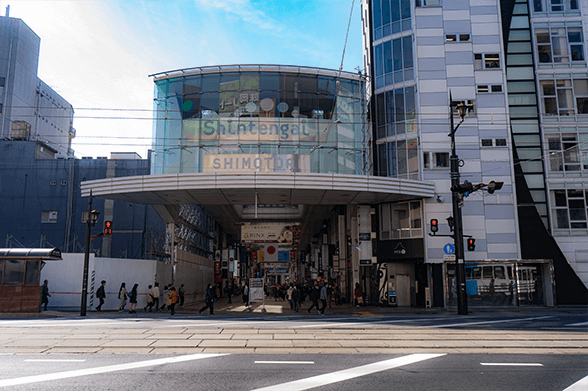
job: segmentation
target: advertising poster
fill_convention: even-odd
[[[241,226],[241,242],[246,243],[300,243],[300,225],[269,224],[267,225],[247,225]]]

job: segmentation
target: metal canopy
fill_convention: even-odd
[[[56,248],[0,248],[0,260],[10,260],[14,259],[21,260],[61,260],[62,258],[61,251]]]

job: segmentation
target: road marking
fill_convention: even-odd
[[[568,324],[564,326],[583,326],[588,325],[588,322],[579,322],[581,323]]]
[[[538,317],[518,319],[510,319],[490,321],[473,322],[465,323],[457,323],[444,325],[440,325],[422,326],[428,328],[438,328],[449,327],[464,326],[484,324],[507,323],[512,322],[516,322],[533,320],[553,318],[556,316],[544,316],[542,317]]]
[[[486,366],[543,366],[543,364],[537,363],[480,363],[481,365]]]
[[[314,361],[256,361],[253,363],[258,364],[300,364],[313,365],[314,363]]]
[[[200,353],[198,354],[186,355],[153,360],[143,361],[131,363],[91,368],[53,373],[42,375],[37,375],[11,379],[0,380],[0,387],[5,387],[9,386],[34,383],[82,376],[99,374],[133,369],[182,362],[227,355],[225,354],[208,354]]]
[[[562,391],[585,391],[588,387],[588,376],[587,376],[582,379],[568,387],[564,390]]]
[[[26,359],[25,362],[84,362],[87,360],[83,359]]]
[[[276,385],[262,388],[253,391],[300,391],[322,386],[339,382],[371,374],[398,367],[442,356],[446,354],[414,354],[397,358],[357,367],[335,372],[299,380]]]

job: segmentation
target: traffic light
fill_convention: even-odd
[[[496,190],[500,190],[503,186],[503,182],[498,182],[492,181],[488,184],[487,189],[487,190],[489,194],[493,194]]]
[[[107,236],[111,236],[112,234],[112,221],[105,221],[104,226],[104,235]]]
[[[464,193],[469,193],[473,191],[474,189],[474,185],[470,182],[464,182],[466,183],[456,185],[451,187],[451,191],[463,194]]]
[[[467,241],[467,245],[468,251],[475,251],[475,239],[473,238],[468,238]]]
[[[436,219],[431,219],[430,222],[430,228],[431,232],[435,233],[438,232],[438,220]]]

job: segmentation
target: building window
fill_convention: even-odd
[[[478,85],[477,88],[477,92],[480,93],[501,93],[502,91],[502,85]]]
[[[453,103],[454,103],[453,109],[453,113],[456,117],[458,114],[457,105],[461,103],[466,104],[464,105],[468,106],[468,110],[467,114],[470,115],[475,114],[476,110],[475,105],[475,100],[463,100],[459,101],[454,99]]]
[[[587,216],[588,190],[576,189],[551,190],[552,219],[553,218],[554,229],[584,229],[588,228]]]
[[[5,82],[6,78],[4,77],[0,77],[0,87],[4,87],[5,86]]]
[[[58,212],[56,211],[42,211],[41,222],[42,223],[55,223],[57,222],[57,218]]]
[[[425,7],[440,6],[441,4],[441,0],[416,0],[416,6],[419,7]]]
[[[574,172],[583,170],[588,171],[588,148],[585,143],[579,143],[577,133],[563,133],[561,134],[551,134],[547,136],[547,142],[549,157],[549,161],[550,171],[555,172]]]
[[[481,142],[482,147],[492,147],[493,145],[493,140],[491,139],[482,139]]]
[[[559,13],[570,10],[578,10],[579,8],[578,3],[580,2],[577,0],[533,0],[533,6],[534,12],[550,12]]]
[[[543,112],[547,115],[561,115],[588,114],[588,79],[557,79],[555,80],[540,80],[540,91],[543,108]]]
[[[495,145],[498,147],[503,147],[507,146],[507,142],[506,139],[495,139]]]
[[[470,35],[468,34],[447,34],[446,37],[446,42],[469,42],[470,40]]]
[[[449,167],[449,152],[424,152],[423,155],[424,168],[428,169],[441,168],[445,168]]]
[[[487,69],[500,68],[500,55],[497,53],[486,54],[482,54],[476,53],[478,54],[474,54],[475,62],[474,61],[475,70],[482,70]]]
[[[422,209],[422,205],[421,200],[394,204],[384,204],[380,206],[380,240],[387,240],[405,238],[423,238]]]
[[[537,45],[537,50],[539,63],[566,63],[585,60],[582,27],[562,26],[552,26],[549,28],[539,28],[535,29],[535,34]]]

